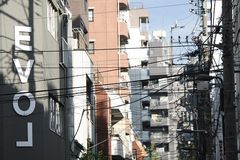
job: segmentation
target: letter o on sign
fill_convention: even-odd
[[[16,94],[15,93],[13,100],[13,107],[16,113],[22,116],[26,116],[30,115],[34,111],[36,103],[35,100],[34,96],[30,93],[25,93],[27,92],[22,93],[20,92]],[[24,110],[20,109],[18,102],[19,100],[22,96],[24,96],[28,98],[30,102],[29,108],[26,110]]]

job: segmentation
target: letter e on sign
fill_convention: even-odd
[[[15,26],[15,50],[31,51],[32,51],[32,46],[31,46],[21,43],[21,41],[30,42],[30,37],[29,32],[30,34],[32,30],[31,27],[19,26]],[[25,34],[22,33],[26,32],[25,33]]]

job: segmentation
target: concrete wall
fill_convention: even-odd
[[[75,138],[81,144],[86,148],[88,147],[87,145],[87,141],[88,137],[94,144],[95,140],[95,119],[91,121],[90,114],[90,110],[86,109],[90,109],[87,100],[87,93],[86,95],[87,89],[87,77],[89,77],[93,84],[94,80],[93,79],[92,65],[92,62],[87,52],[83,51],[73,51],[71,55],[72,61],[72,65],[68,67],[71,68],[68,74],[71,75],[68,79],[69,83],[69,87],[73,89],[70,90],[69,104],[74,110],[74,133],[77,133]],[[77,132],[77,129],[79,125],[82,113],[83,115],[79,131]],[[95,110],[93,110],[93,113],[95,113]]]

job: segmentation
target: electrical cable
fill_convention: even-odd
[[[81,124],[82,116],[81,117],[80,122],[78,126],[78,128],[75,134],[76,136],[78,132]],[[113,106],[110,108],[120,107],[126,105],[124,104],[122,105]],[[172,82],[166,86],[161,88],[162,89],[163,89],[175,82],[174,80],[173,82]],[[130,102],[131,104],[137,102],[135,101],[131,102],[133,101]],[[124,130],[120,131],[122,132],[123,131],[128,127],[129,127],[128,125],[125,129],[124,127]],[[98,144],[104,143],[103,142],[103,141],[99,143]],[[75,135],[72,141],[73,142],[75,137]],[[140,98],[139,101],[143,99],[141,98]],[[104,140],[104,142],[106,141],[108,140]],[[158,92],[157,90],[156,92]],[[146,98],[145,96],[144,98]],[[102,107],[101,109],[103,109]],[[108,107],[108,109],[109,109],[109,108]],[[84,109],[84,111],[85,111],[85,110]],[[83,116],[83,113],[82,114]],[[71,144],[72,144],[72,143],[71,142]]]
[[[72,78],[77,77],[86,76],[86,74],[78,74],[80,75],[65,76],[53,78],[44,79],[40,80],[29,80],[28,83],[40,82],[45,81],[49,81],[61,79]],[[104,73],[105,73],[113,71],[118,71],[122,69],[118,67],[115,68],[110,70],[105,70],[95,73],[89,73],[90,75],[94,74],[92,75],[96,74],[101,73],[99,74]],[[158,61],[154,61],[150,63],[147,64],[150,64],[148,65],[153,64],[166,61],[176,59],[180,57],[181,57],[180,55],[179,57],[169,58],[170,59],[165,59]],[[17,82],[15,83],[0,83],[0,87],[1,85],[5,85],[8,84],[6,85],[22,84],[21,82]],[[135,67],[139,67],[142,65],[136,65],[134,66],[130,66],[126,68],[128,69],[134,69]],[[102,84],[105,85],[107,84]]]
[[[79,123],[76,131],[72,139],[69,147],[70,147],[70,150],[73,155],[74,155],[74,152],[72,148],[73,147],[73,143],[78,132],[80,128],[82,120],[84,113],[84,112],[87,110],[83,109]],[[76,155],[75,154],[75,156],[76,156]]]
[[[132,8],[129,10],[128,11],[140,10],[145,9],[154,9],[165,8],[174,7],[187,5],[190,3],[175,3],[177,4],[172,4],[157,6],[152,6],[141,8]],[[105,11],[103,12],[94,12],[95,15],[100,14],[112,13],[116,13],[119,11]],[[55,17],[55,18],[58,17],[57,18],[61,16],[62,15],[58,15],[58,16],[49,16],[43,17],[45,16],[41,17],[37,18],[38,17],[31,18],[34,19],[47,19],[48,17],[52,17],[50,18]],[[80,15],[79,14],[72,14],[73,19],[74,18],[79,16]],[[84,14],[86,13],[82,13],[80,14],[82,16],[86,15],[84,16],[88,16],[88,13]],[[28,20],[28,18],[26,19],[17,19],[20,21]]]
[[[31,52],[38,53],[43,53],[41,52],[48,53],[55,53],[53,52],[59,53],[60,51],[64,51],[66,53],[70,54],[70,50],[71,52],[84,51],[95,51],[93,52],[98,51],[107,51],[120,50],[123,48],[119,47],[114,47],[110,48],[103,48],[87,49],[68,49],[58,50],[54,49],[50,50],[51,49],[47,50],[34,50]],[[186,47],[193,47],[197,45],[193,44],[187,44],[185,45],[166,45],[162,46],[146,47],[128,47],[123,49],[127,49],[130,50],[143,49],[147,49],[164,48],[178,48],[183,46]],[[9,53],[12,51],[6,51],[0,50],[1,55],[2,54],[5,53]],[[202,44],[202,46],[206,46],[207,45],[211,46],[211,44]],[[21,51],[15,51],[15,53],[21,53]]]

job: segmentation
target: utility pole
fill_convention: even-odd
[[[210,96],[209,89],[205,90],[198,90],[198,100],[199,98],[198,105],[198,118],[199,116],[198,125],[198,129],[201,130],[205,130],[208,132],[204,134],[198,134],[199,136],[199,151],[200,151],[199,155],[199,159],[204,160],[212,160],[212,143],[211,128],[212,130],[211,121],[211,113]],[[208,25],[208,19],[207,4],[207,0],[201,0],[201,6],[202,30],[202,39],[201,56],[199,60],[200,62],[200,71],[204,74],[209,75],[210,65],[210,51],[208,46],[209,42]]]
[[[212,127],[211,122],[212,118],[212,111],[210,103],[210,94],[209,90],[205,92],[205,96],[206,96],[204,100],[205,100],[204,107],[204,116],[205,130],[207,130],[207,134],[203,135],[205,139],[206,144],[205,145],[206,149],[205,150],[206,160],[211,160],[213,159],[212,155],[212,145],[213,139],[211,135]],[[208,27],[208,17],[209,19],[207,5],[207,0],[203,0],[203,30],[204,44],[210,44],[209,43],[208,38],[209,40]],[[204,61],[204,72],[208,72],[206,73],[209,74],[211,61],[210,56],[210,50],[208,45],[206,47],[205,45],[203,49]]]
[[[222,19],[223,31],[222,29],[223,37],[223,66],[224,88],[224,134],[225,160],[237,160],[237,147],[236,128],[236,122],[235,111],[234,100],[235,96],[234,89],[234,76],[233,55],[233,41],[232,20],[232,1],[228,0],[222,0],[222,15],[223,21]]]

